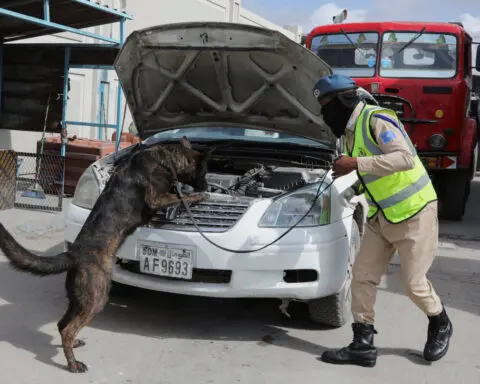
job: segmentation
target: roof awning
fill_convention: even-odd
[[[64,32],[70,32],[83,35],[115,44],[119,41],[80,30],[85,28],[114,23],[126,19],[133,19],[130,15],[122,11],[111,8],[89,0],[0,0],[0,40],[6,43],[17,40],[54,34]]]
[[[113,68],[114,61],[119,51],[119,47],[96,44],[23,44],[7,44],[3,46],[3,59],[0,116],[0,130],[8,130],[29,131],[59,133],[61,132],[64,107],[63,95],[64,89],[65,61],[65,50],[70,49],[69,67],[108,67]],[[46,107],[49,101],[49,110],[47,120],[45,116]]]

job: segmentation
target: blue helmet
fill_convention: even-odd
[[[355,81],[351,78],[347,76],[337,74],[333,74],[320,78],[313,88],[313,94],[317,100],[319,100],[333,93],[340,92],[348,90],[357,89],[358,87]]]

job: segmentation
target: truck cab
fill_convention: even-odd
[[[373,95],[381,106],[394,110],[404,125],[431,177],[439,198],[439,216],[453,220],[462,220],[470,191],[470,186],[476,170],[478,153],[478,130],[479,120],[477,108],[472,109],[473,100],[477,96],[473,90],[472,63],[472,38],[459,23],[394,22],[363,22],[326,25],[315,28],[305,37],[305,45],[329,64],[336,73],[348,75]],[[477,67],[480,67],[480,49],[477,53]]]

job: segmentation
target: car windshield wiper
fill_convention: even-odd
[[[426,29],[426,27],[423,27],[420,32],[419,32],[411,39],[404,45],[400,48],[400,50],[395,53],[394,54],[392,57],[402,52],[414,42],[423,35]]]

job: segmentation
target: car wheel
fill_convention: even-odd
[[[339,292],[330,296],[322,298],[310,300],[308,304],[309,317],[312,322],[335,327],[340,327],[344,325],[350,316],[351,310],[351,287],[353,263],[359,251],[360,247],[361,237],[358,225],[354,220],[352,223],[352,234],[350,244],[350,250],[347,271],[347,275],[344,284]]]

